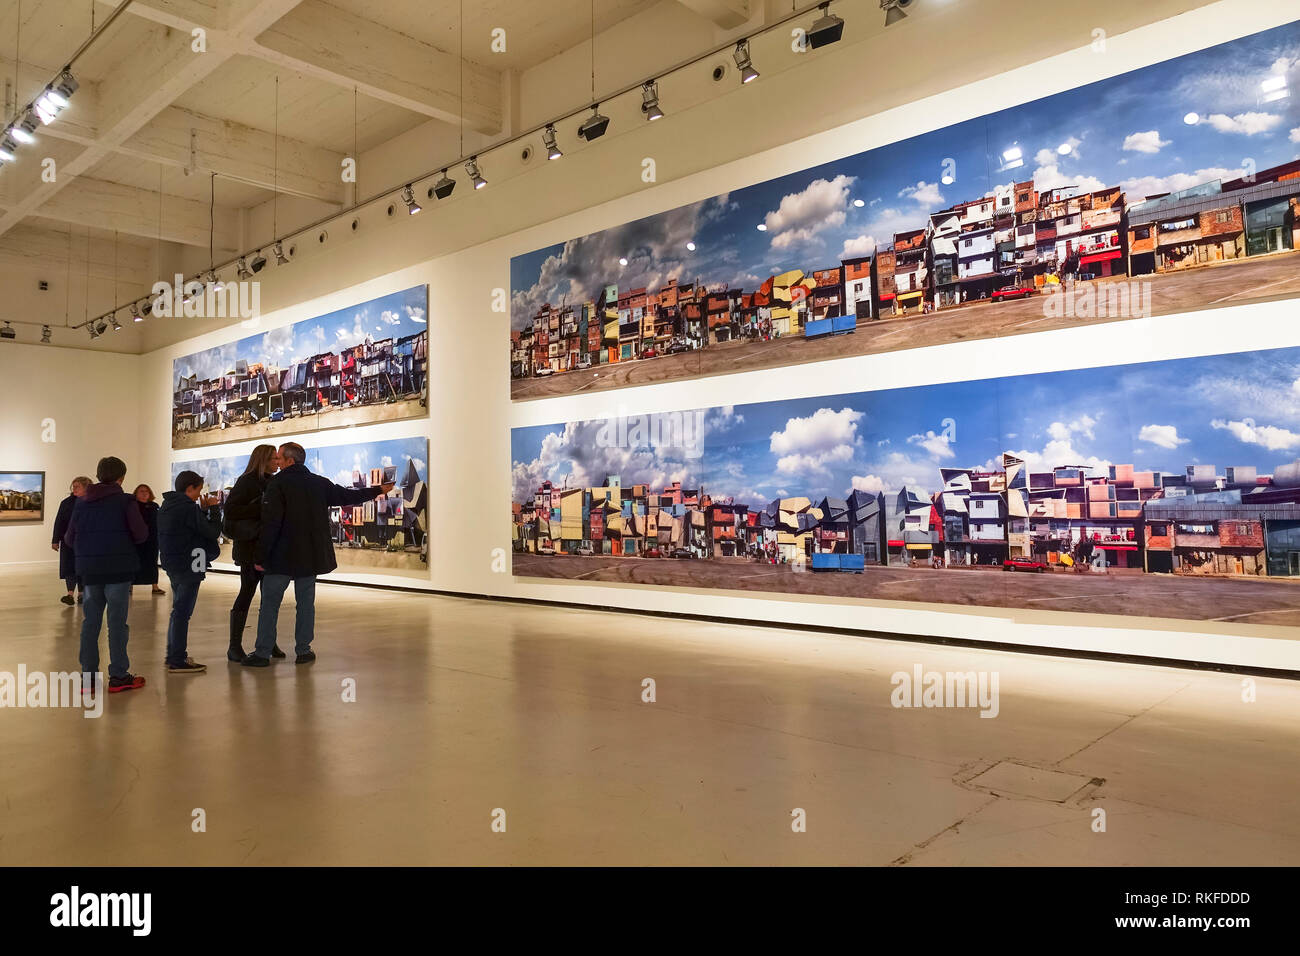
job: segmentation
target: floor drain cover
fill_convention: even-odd
[[[996,793],[1004,793],[1059,803],[1063,802],[1092,781],[1088,776],[1053,770],[1048,770],[1008,761],[1000,761],[992,767],[967,781],[970,786]]]

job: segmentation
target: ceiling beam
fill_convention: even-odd
[[[733,29],[748,21],[755,11],[750,8],[759,4],[751,4],[751,0],[679,0],[679,3],[723,29]]]
[[[60,165],[54,182],[43,180],[39,163],[15,164],[11,172],[22,177],[8,193],[14,203],[0,218],[0,236],[16,226],[26,216],[35,214],[79,176],[90,172],[103,158],[140,131],[184,93],[238,54],[243,45],[294,7],[299,0],[257,0],[250,8],[247,1],[238,8],[230,8],[225,29],[208,32],[206,52],[198,54],[191,49],[191,34],[153,28],[139,45],[135,56],[98,85],[97,140]]]

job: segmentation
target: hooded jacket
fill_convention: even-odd
[[[160,564],[169,575],[180,579],[201,580],[205,577],[207,566],[220,556],[219,531],[203,514],[198,504],[181,491],[166,491],[157,518]],[[198,560],[200,552],[204,559]]]
[[[85,585],[99,585],[132,581],[139,568],[137,545],[148,537],[148,530],[134,497],[128,494],[116,482],[92,484],[74,506],[64,541],[75,553],[76,572]]]

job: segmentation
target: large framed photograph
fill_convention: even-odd
[[[0,473],[0,523],[21,522],[41,522],[44,518],[45,473],[41,471],[8,471]]]
[[[397,484],[387,495],[358,506],[330,508],[330,531],[340,571],[423,572],[428,565],[428,438],[420,437],[307,448],[307,468],[347,488],[365,488],[393,481]],[[183,470],[194,471],[205,478],[204,493],[216,494],[218,504],[211,520],[220,521],[220,509],[249,460],[246,455],[172,462],[172,480]],[[221,560],[231,561],[230,543],[223,541]]]
[[[419,286],[175,359],[171,447],[179,449],[423,416],[427,413],[427,286]]]
[[[1300,295],[1300,21],[521,255],[511,259],[511,398],[525,400],[789,365]]]
[[[512,431],[514,575],[598,582],[807,594],[846,598],[1223,622],[1220,626],[1300,624],[1295,588],[1300,572],[1300,348],[1284,348],[516,428]]]

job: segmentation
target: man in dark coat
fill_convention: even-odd
[[[208,565],[220,556],[219,531],[202,513],[215,502],[210,498],[199,503],[204,479],[195,472],[187,470],[179,473],[175,482],[175,490],[166,492],[157,519],[160,561],[171,582],[173,599],[167,637],[167,668],[169,674],[195,674],[204,672],[207,668],[189,658],[187,652],[188,627]]]
[[[97,480],[74,507],[64,543],[73,548],[76,558],[76,571],[85,589],[84,616],[80,638],[80,660],[84,681],[93,682],[99,666],[99,633],[107,608],[110,663],[108,692],[113,693],[136,689],[145,685],[145,679],[129,673],[127,616],[132,583],[139,566],[137,545],[147,539],[148,531],[134,498],[123,491],[121,485],[126,473],[125,463],[115,456],[99,460],[96,472]]]
[[[74,604],[74,588],[77,593],[76,600],[78,604],[84,599],[84,590],[81,582],[77,576],[74,550],[62,542],[67,532],[75,505],[93,483],[89,477],[79,476],[71,482],[70,493],[60,504],[54,523],[52,538],[52,549],[59,553],[59,577],[66,584],[67,594],[59,600],[70,607]]]
[[[310,645],[313,641],[315,578],[337,568],[327,513],[330,507],[359,505],[393,489],[393,482],[361,489],[347,489],[307,470],[304,449],[296,443],[286,443],[280,447],[283,469],[269,480],[262,503],[262,524],[258,545],[258,569],[264,571],[255,651],[242,662],[247,666],[267,667],[276,638],[277,619],[281,601],[290,581],[294,583],[296,663],[308,663],[316,659]]]

